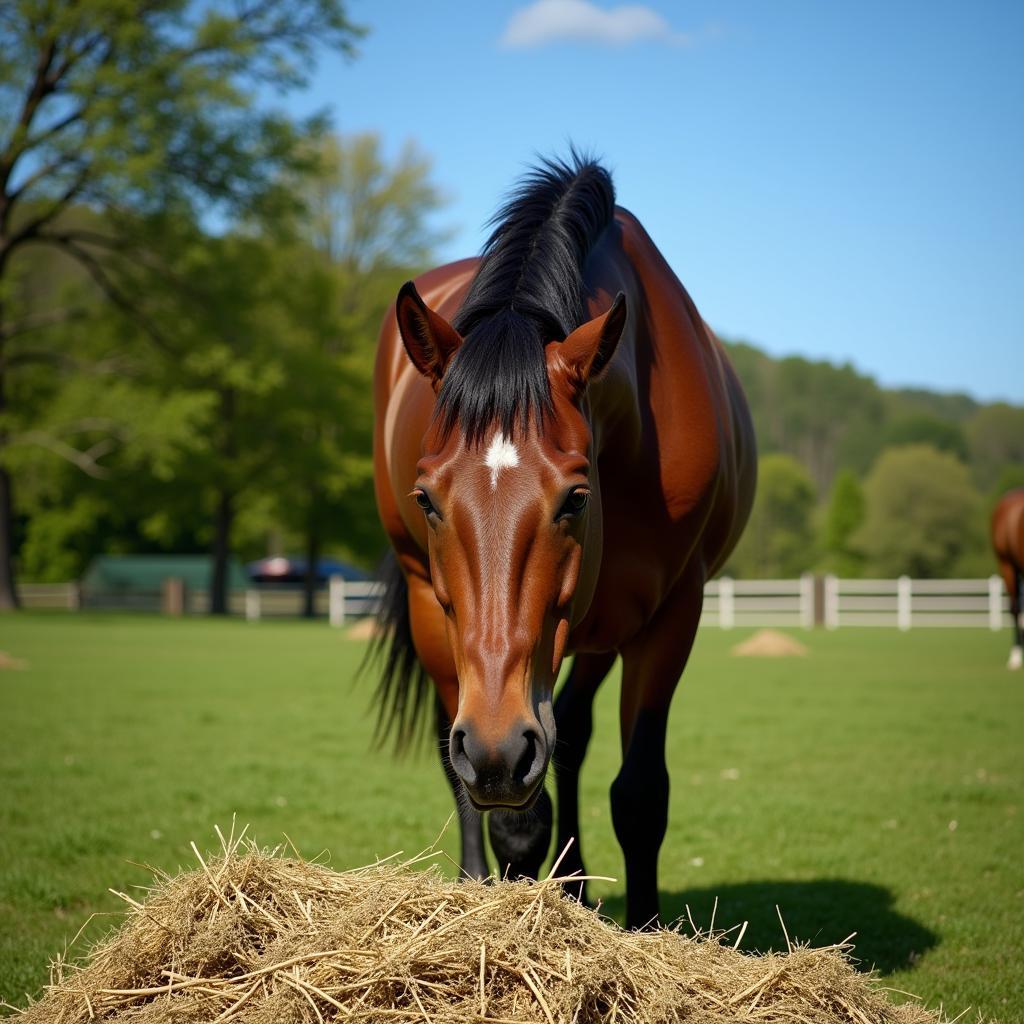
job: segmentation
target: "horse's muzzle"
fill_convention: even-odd
[[[478,810],[501,808],[523,808],[532,803],[543,781],[549,758],[549,750],[541,728],[525,723],[509,732],[496,742],[485,742],[470,722],[456,721],[451,731],[449,754],[452,766],[466,788],[471,800]]]

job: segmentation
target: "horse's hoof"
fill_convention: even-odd
[[[1013,670],[1021,669],[1024,664],[1024,649],[1019,646],[1014,646],[1011,650],[1007,666],[1008,669]]]

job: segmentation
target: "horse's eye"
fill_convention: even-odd
[[[428,516],[433,515],[437,515],[437,511],[426,492],[418,488],[413,495],[416,502],[423,512]]]
[[[587,489],[580,487],[572,490],[566,497],[555,518],[557,521],[578,516],[585,509],[590,497],[590,493]]]

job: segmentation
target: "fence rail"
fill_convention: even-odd
[[[723,577],[706,584],[701,626],[724,629],[768,626],[810,629],[817,624],[829,629],[857,626],[892,627],[902,630],[932,627],[971,627],[997,630],[1012,625],[1008,598],[998,575],[984,579],[852,579],[806,574],[798,579],[742,580]],[[26,608],[81,610],[159,611],[167,608],[167,590],[125,594],[96,594],[76,583],[22,584],[19,593]],[[336,626],[378,611],[382,585],[377,581],[354,582],[332,577],[328,586],[315,593],[314,612]],[[303,611],[303,592],[269,587],[255,587],[229,594],[229,613],[251,619],[298,617]],[[204,614],[209,608],[208,592],[194,589],[185,593],[180,610],[188,614]]]

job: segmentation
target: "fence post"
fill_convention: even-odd
[[[82,584],[78,581],[72,581],[68,586],[68,609],[72,611],[80,611],[83,604],[83,591]]]
[[[825,628],[829,630],[836,630],[839,626],[839,578],[833,574],[826,574],[824,581],[824,613],[823,617]]]
[[[815,577],[813,573],[805,572],[800,576],[800,591],[799,595],[800,603],[800,622],[803,629],[812,629],[815,623]]]
[[[173,616],[181,616],[186,612],[185,584],[183,579],[179,577],[167,577],[162,580],[161,587],[161,611],[165,614]]]
[[[261,592],[255,589],[247,589],[245,592],[245,617],[247,621],[258,621],[261,617]]]
[[[897,579],[897,628],[901,631],[907,631],[911,629],[912,621],[912,582],[910,576],[902,575]]]
[[[1003,581],[999,575],[991,575],[988,580],[988,596],[989,628],[993,631],[999,631],[1002,626],[1003,612],[1002,608],[1003,590]]]
[[[727,576],[722,576],[719,580],[719,589],[718,593],[719,603],[719,625],[721,629],[732,629],[735,624],[734,580]]]
[[[340,627],[344,625],[345,619],[345,579],[339,575],[332,575],[329,579],[329,621],[331,626]]]

